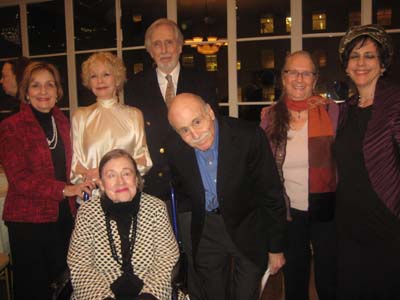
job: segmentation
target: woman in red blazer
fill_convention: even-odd
[[[27,66],[19,88],[21,104],[20,112],[4,120],[0,125],[0,159],[5,171],[9,185],[4,207],[3,218],[8,227],[13,266],[14,285],[15,299],[50,299],[51,295],[50,283],[66,269],[66,256],[73,224],[73,217],[76,211],[74,201],[70,196],[82,196],[84,191],[89,193],[94,184],[89,182],[71,186],[68,182],[71,160],[71,147],[69,125],[68,119],[64,115],[55,105],[57,101],[63,94],[58,71],[52,64],[38,62],[32,62]]]

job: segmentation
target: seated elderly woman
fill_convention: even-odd
[[[115,149],[104,155],[99,164],[99,172],[102,192],[99,199],[94,198],[90,201],[82,205],[78,213],[75,227],[72,237],[68,257],[68,264],[70,268],[73,290],[73,299],[114,299],[159,300],[171,298],[171,272],[178,259],[179,254],[177,244],[171,228],[165,204],[161,200],[141,192],[143,183],[135,162],[131,155],[122,149]]]

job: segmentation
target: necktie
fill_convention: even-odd
[[[167,84],[167,86],[165,96],[165,101],[168,108],[172,100],[175,96],[175,92],[174,85],[172,80],[172,76],[169,74],[165,77],[168,83]]]

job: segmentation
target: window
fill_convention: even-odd
[[[242,61],[238,60],[236,66],[237,70],[241,70],[241,62]]]
[[[184,67],[193,68],[194,66],[194,56],[192,55],[182,55],[182,64]]]
[[[206,70],[210,72],[214,72],[218,71],[217,55],[207,55],[205,56],[206,66]]]
[[[392,10],[387,8],[385,9],[379,9],[377,13],[377,23],[382,26],[390,26],[392,22]]]
[[[317,49],[312,53],[316,62],[317,63],[319,68],[322,68],[327,66],[327,55],[325,51],[323,50]]]
[[[350,25],[349,22],[349,16],[351,12],[361,12],[361,0],[302,0],[302,12],[301,16],[303,21],[303,33],[309,34],[325,32],[345,32]]]
[[[386,29],[393,29],[398,31],[400,28],[400,1],[392,0],[380,0],[378,1],[372,1],[373,10],[372,11],[372,19],[371,23],[379,24]]]
[[[60,53],[65,53],[66,49],[66,41],[65,20],[64,5],[64,1],[48,1],[48,2],[29,4],[27,7],[28,24],[29,50],[30,55],[36,55]]]
[[[0,29],[0,57],[12,57],[21,56],[22,52],[21,42],[20,37],[20,26],[19,6],[12,6],[10,7],[5,7],[0,9],[0,18],[1,22]]]
[[[303,49],[310,52],[315,60],[319,67],[319,75],[316,87],[315,88],[316,93],[321,94],[326,93],[331,90],[334,82],[338,80],[347,81],[346,76],[340,65],[338,53],[338,48],[339,42],[341,37],[324,37],[322,38],[311,38],[303,40]]]
[[[81,85],[80,72],[82,62],[92,53],[99,50],[112,51],[121,55],[126,65],[128,79],[136,73],[154,67],[153,61],[144,47],[144,34],[149,25],[158,18],[165,17],[175,18],[186,39],[192,39],[198,35],[207,46],[202,48],[203,54],[199,53],[197,46],[185,45],[182,50],[181,66],[207,71],[210,79],[217,86],[217,96],[220,102],[220,113],[257,121],[262,107],[277,99],[281,93],[281,83],[280,72],[286,55],[292,49],[309,51],[314,55],[321,72],[316,87],[317,92],[331,97],[334,82],[348,83],[345,74],[340,67],[337,50],[341,34],[351,26],[361,24],[361,17],[368,23],[378,23],[389,29],[395,43],[396,52],[400,47],[400,0],[366,1],[372,3],[372,13],[361,9],[362,0],[301,0],[301,7],[292,14],[290,5],[299,1],[283,0],[276,1],[264,0],[124,0],[10,0],[0,1],[0,67],[6,59],[24,55],[53,62],[60,70],[66,96],[57,104],[68,114],[69,107],[88,105],[95,101],[93,94]],[[291,37],[292,21],[302,22],[302,40]],[[400,78],[400,59],[395,57],[390,77]],[[26,18],[28,22],[27,35],[21,35],[20,22]],[[237,51],[228,59],[228,48],[236,45]],[[236,22],[236,31],[230,28],[228,37],[227,23]],[[26,4],[27,16],[19,16],[20,9]],[[3,95],[0,87],[0,112],[6,109],[2,102]],[[77,75],[68,81],[68,73],[73,69]],[[73,47],[67,49],[66,41],[76,42]],[[70,31],[65,29],[65,22],[75,27]],[[223,44],[216,51],[214,46],[221,40]],[[208,37],[216,37],[218,41],[208,41]],[[65,36],[74,30],[75,36]],[[228,70],[228,63],[233,68]]]
[[[143,63],[134,63],[133,67],[133,71],[135,75],[136,74],[142,71],[143,71]]]
[[[84,50],[108,48],[116,48],[116,31],[115,27],[116,23],[115,14],[115,0],[74,0],[73,4],[74,12],[74,18],[75,46],[76,50]]]
[[[312,16],[312,28],[315,32],[316,31],[326,30],[326,14],[324,13],[314,13]]]
[[[274,69],[275,67],[275,65],[274,50],[272,49],[261,50],[261,64],[264,69]]]
[[[238,43],[238,58],[241,62],[241,69],[237,71],[238,77],[238,88],[241,90],[243,102],[266,101],[272,101],[280,97],[280,71],[283,66],[286,55],[290,50],[290,39],[271,40],[250,42],[244,42]],[[249,108],[243,111],[252,110]],[[259,53],[259,55],[254,54]]]
[[[290,0],[269,1],[265,0],[238,0],[236,1],[237,25],[237,34],[238,38],[255,37],[261,37],[266,35],[270,36],[277,35],[285,35],[289,32],[286,25],[287,17],[290,17]]]
[[[349,15],[349,27],[350,27],[362,24],[361,23],[361,12],[357,11],[358,12],[350,12]]]
[[[167,14],[167,7],[166,0],[121,0],[121,23],[123,39],[122,41],[123,47],[140,46],[144,45],[144,38],[145,32],[149,25],[158,18],[164,18]]]
[[[289,33],[291,32],[292,22],[292,18],[290,17],[286,17],[285,21],[286,27],[286,32]]]
[[[150,56],[145,49],[138,49],[136,50],[129,50],[123,51],[123,57],[122,57],[126,67],[127,71],[127,75],[128,79],[132,78],[132,76],[141,70],[146,70],[153,67],[153,62]]]
[[[273,33],[274,31],[274,20],[272,16],[273,15],[267,15],[260,18],[260,33],[262,34]]]

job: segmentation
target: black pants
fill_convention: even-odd
[[[309,221],[307,212],[294,209],[291,209],[292,221],[288,223],[288,246],[285,252],[286,264],[284,267],[285,289],[286,300],[309,300],[309,285],[311,257],[313,254],[314,262],[314,266],[315,282],[319,300],[331,300],[335,299],[336,283],[336,248],[335,227],[333,222],[311,222]]]
[[[62,222],[35,224],[37,223],[23,223],[7,222],[13,265],[14,300],[51,300],[51,292],[50,285],[67,267],[66,260],[70,237],[73,224],[72,217],[64,219]]]
[[[191,300],[202,300],[207,299],[202,288],[200,280],[196,271],[194,267],[192,251],[191,236],[190,232],[191,222],[191,217],[192,213],[190,212],[179,213],[179,220],[180,236],[184,250],[187,256],[188,262],[188,289],[189,295]]]
[[[225,228],[225,224],[221,215],[207,213],[204,227],[197,254],[195,261],[195,265],[199,276],[200,282],[205,292],[207,300],[257,300],[259,295],[260,286],[262,274],[262,270],[242,254],[239,251],[232,241]]]

